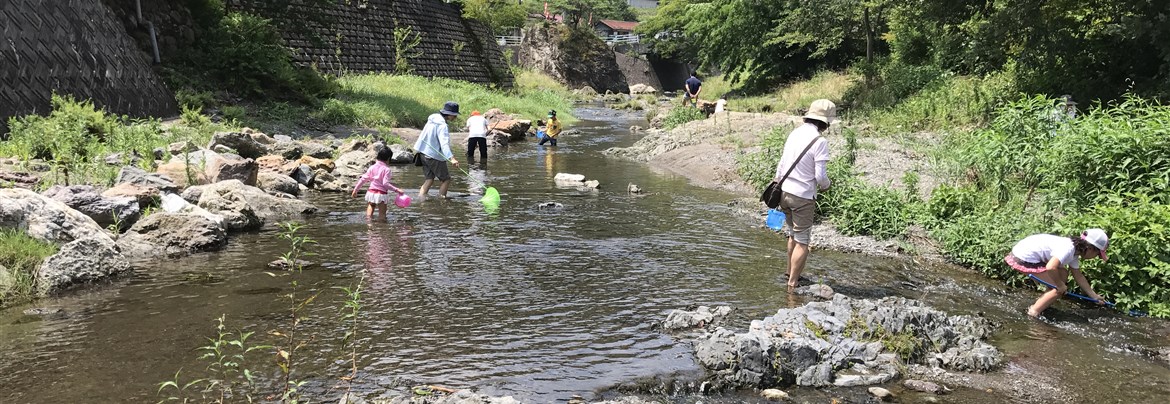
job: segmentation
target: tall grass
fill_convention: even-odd
[[[58,249],[55,245],[37,240],[30,237],[22,231],[11,229],[0,229],[0,275],[0,307],[18,303],[32,299],[36,293],[36,278],[39,267],[45,258],[55,253]]]
[[[926,86],[906,97],[893,101],[889,106],[871,99],[856,100],[855,110],[880,132],[890,133],[901,132],[934,131],[954,129],[969,129],[987,124],[992,117],[997,107],[1018,97],[1011,77],[1004,72],[984,77],[944,75],[929,82]]]
[[[843,96],[858,80],[858,76],[854,74],[845,72],[821,71],[808,80],[798,81],[782,86],[770,93],[762,95],[742,97],[733,97],[728,100],[728,108],[735,111],[756,112],[783,112],[795,115],[808,108],[812,101],[819,99],[829,99],[839,103]],[[712,97],[718,97],[713,92]]]
[[[57,184],[89,184],[111,186],[120,167],[136,161],[143,169],[154,170],[153,149],[178,141],[189,141],[205,145],[215,131],[228,129],[223,125],[213,123],[198,111],[184,107],[181,123],[164,130],[159,121],[154,119],[136,120],[106,113],[89,101],[79,101],[67,96],[53,95],[51,99],[52,111],[46,116],[33,115],[11,119],[10,124],[10,139],[0,142],[0,156],[15,157],[27,163],[37,158],[53,166],[53,170],[42,181],[41,186]]]
[[[517,90],[511,93],[472,83],[440,78],[430,79],[418,76],[377,74],[343,76],[339,79],[342,89],[336,102],[326,102],[326,108],[338,110],[330,116],[352,117],[355,124],[366,126],[423,126],[428,116],[438,111],[446,101],[454,101],[460,104],[461,110],[465,116],[473,110],[485,111],[492,108],[498,108],[508,113],[515,113],[531,119],[543,118],[551,108],[557,110],[564,121],[575,121],[571,114],[572,104],[564,88],[538,76],[525,75]]]

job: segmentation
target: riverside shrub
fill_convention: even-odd
[[[671,110],[664,119],[663,123],[665,129],[670,130],[689,122],[706,119],[706,117],[704,113],[697,108],[687,107],[678,107]]]
[[[1084,269],[1095,290],[1102,295],[1125,308],[1143,308],[1156,317],[1170,317],[1170,241],[1170,205],[1157,202],[1155,197],[1143,194],[1128,194],[1123,196],[1115,195],[1103,204],[1095,206],[1083,214],[1067,218],[1057,225],[1059,234],[1079,234],[1084,228],[1103,227],[1110,236],[1109,261],[1091,260],[1084,261]]]
[[[5,306],[32,298],[35,293],[35,282],[38,269],[44,259],[57,251],[57,247],[52,244],[42,242],[30,237],[22,231],[7,229],[0,229],[0,307]]]

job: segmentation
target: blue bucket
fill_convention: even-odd
[[[766,225],[770,228],[776,231],[780,231],[782,228],[786,219],[786,215],[782,211],[775,209],[769,209],[766,221]]]
[[[546,135],[544,131],[537,131],[536,134],[537,139],[544,139]]]

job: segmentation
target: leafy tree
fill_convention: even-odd
[[[522,27],[525,21],[527,14],[525,7],[515,0],[463,0],[463,17],[481,21],[488,25],[495,33],[501,33],[511,29]]]

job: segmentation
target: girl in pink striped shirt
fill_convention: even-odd
[[[400,195],[404,192],[398,187],[390,183],[391,173],[388,164],[394,153],[388,148],[383,148],[376,156],[376,162],[358,180],[350,196],[356,198],[358,191],[367,180],[370,184],[365,197],[367,204],[366,217],[371,219],[376,206],[381,220],[386,220],[387,204],[391,199],[388,194],[391,190]]]

